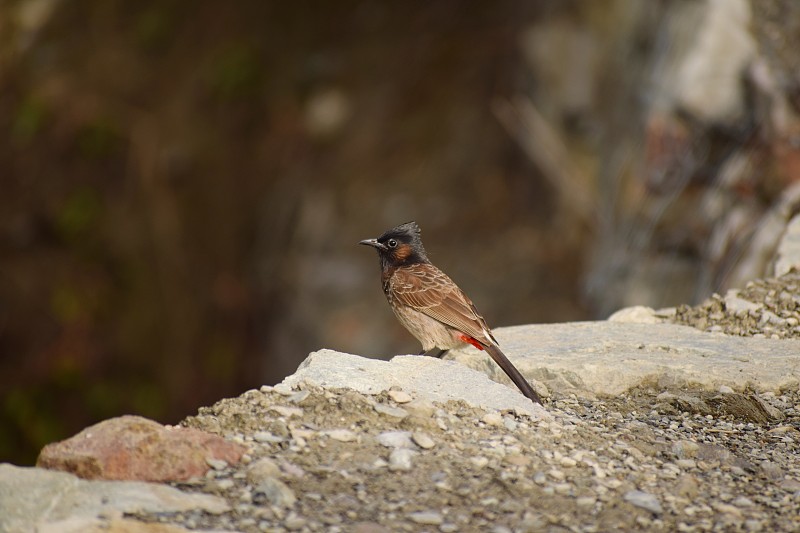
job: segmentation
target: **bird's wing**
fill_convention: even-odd
[[[398,268],[391,278],[392,292],[398,303],[411,307],[473,338],[483,344],[495,342],[485,321],[478,313],[472,302],[447,275],[433,265],[422,263]]]

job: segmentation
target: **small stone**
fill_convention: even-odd
[[[498,413],[494,412],[490,412],[485,414],[482,418],[482,422],[483,422],[487,425],[491,426],[495,426],[497,427],[503,425],[503,420],[502,416]]]
[[[307,523],[306,519],[292,512],[285,518],[283,522],[283,526],[290,531],[294,531],[299,530],[305,527]]]
[[[695,460],[691,459],[679,459],[675,461],[676,465],[683,469],[687,469],[694,468],[697,466]]]
[[[573,486],[569,483],[556,483],[553,488],[556,494],[563,495],[569,495],[572,491]]]
[[[734,390],[730,387],[726,385],[721,385],[719,388],[719,393],[724,394],[730,394],[734,393]]]
[[[291,387],[282,383],[279,383],[274,386],[272,390],[277,393],[284,396],[289,396],[295,393],[294,392]]]
[[[774,480],[779,479],[783,477],[783,470],[780,465],[770,461],[766,460],[761,462],[760,466],[764,474],[769,478]]]
[[[566,477],[565,473],[563,471],[556,469],[552,469],[547,472],[549,476],[555,480],[559,481],[563,481]]]
[[[625,493],[624,500],[635,506],[649,511],[655,514],[659,514],[663,511],[660,503],[656,496],[646,492],[635,490]]]
[[[311,395],[310,391],[306,390],[302,390],[295,393],[288,398],[290,402],[295,404],[299,404],[305,400]]]
[[[258,431],[253,434],[253,438],[256,442],[263,443],[280,443],[284,441],[284,438],[273,434],[267,431]]]
[[[298,407],[276,406],[270,406],[269,410],[277,413],[282,416],[287,418],[296,417],[302,417],[304,410]]]
[[[503,418],[503,424],[506,429],[511,432],[513,432],[517,430],[518,426],[518,422],[513,418],[509,416],[507,416]]]
[[[403,404],[411,402],[413,398],[407,392],[400,390],[388,390],[388,396],[395,402],[399,404]]]
[[[712,508],[721,513],[727,514],[734,517],[738,518],[742,518],[742,512],[736,507],[732,505],[719,502],[712,504]]]
[[[734,505],[738,507],[752,507],[754,504],[754,502],[748,498],[743,496],[739,496],[731,502]]]
[[[392,418],[401,419],[405,418],[409,413],[404,409],[398,407],[394,407],[386,404],[378,403],[374,405],[374,410],[379,413]]]
[[[427,434],[422,432],[414,432],[412,435],[412,440],[421,448],[425,449],[429,449],[433,448],[436,444],[434,440]]]
[[[561,466],[564,467],[574,467],[577,465],[577,461],[573,458],[564,456],[566,457],[562,457],[560,461],[559,461]]]
[[[456,524],[452,523],[444,523],[439,526],[439,531],[443,533],[454,533],[458,531],[458,527]]]
[[[412,469],[412,459],[415,453],[414,451],[406,448],[394,448],[390,454],[389,459],[389,469],[393,471],[407,471]]]
[[[323,435],[326,435],[332,439],[341,442],[351,442],[356,440],[357,436],[354,432],[347,429],[335,429],[322,432]]]
[[[475,456],[470,458],[470,462],[476,467],[480,469],[488,465],[489,461],[485,456]]]
[[[674,443],[672,447],[672,451],[678,458],[683,459],[695,457],[698,453],[699,449],[699,445],[694,442],[686,440],[681,440]]]
[[[404,448],[409,449],[413,448],[412,435],[410,431],[389,431],[379,434],[377,437],[378,442],[385,447],[394,448]]]
[[[596,502],[596,498],[591,496],[584,496],[576,498],[576,505],[580,507],[589,507],[593,506]]]
[[[207,464],[215,470],[223,470],[229,465],[226,461],[219,459],[215,459],[208,456],[205,460]]]
[[[296,500],[295,494],[288,486],[278,479],[272,478],[265,478],[254,490],[255,495],[263,494],[267,501],[272,505],[282,508],[289,508],[293,506]]]
[[[257,485],[268,478],[277,478],[280,474],[280,469],[277,463],[270,458],[262,458],[248,465],[247,472],[247,478],[252,485]]]
[[[409,514],[409,519],[415,523],[419,524],[428,525],[439,525],[443,523],[443,518],[441,514],[437,512],[433,511],[421,511],[419,512],[414,512]]]

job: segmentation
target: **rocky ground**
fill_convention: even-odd
[[[308,385],[293,389],[281,384],[221,401],[184,421],[184,425],[216,433],[247,445],[250,451],[235,468],[217,460],[205,478],[175,486],[185,491],[214,494],[227,500],[231,510],[221,513],[140,514],[138,520],[178,524],[188,528],[248,531],[497,531],[797,531],[800,524],[800,395],[796,389],[756,394],[723,386],[717,391],[639,387],[617,397],[590,399],[553,392],[547,406],[551,419],[535,419],[518,411],[487,412],[460,402],[432,403],[397,389],[375,395]],[[779,279],[752,282],[743,291],[713,298],[701,306],[677,308],[672,320],[701,329],[743,336],[799,337],[798,320],[800,276],[794,272]]]

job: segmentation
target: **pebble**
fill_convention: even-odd
[[[410,431],[389,431],[378,434],[377,438],[378,442],[385,447],[394,448],[405,448],[409,449],[413,448],[412,435]]]
[[[409,413],[405,409],[388,405],[382,403],[378,403],[374,405],[374,410],[379,413],[392,418],[401,419],[407,417]]]
[[[334,440],[341,442],[351,442],[356,440],[357,436],[354,432],[347,429],[335,429],[331,430],[324,431],[320,433],[329,437]]]
[[[278,479],[270,478],[266,478],[256,486],[253,492],[257,494],[263,494],[271,505],[281,508],[289,508],[293,506],[296,500],[295,494],[288,486]]]
[[[277,463],[268,457],[264,457],[252,462],[247,468],[247,478],[251,485],[257,485],[267,478],[279,477],[281,470]]]
[[[271,388],[272,390],[277,393],[284,396],[289,396],[295,393],[292,388],[282,383],[280,383]]]
[[[270,406],[269,410],[277,413],[282,416],[287,418],[296,417],[302,417],[304,411],[302,408],[298,407],[281,406]]]
[[[389,459],[389,469],[393,471],[407,471],[412,469],[412,459],[416,452],[406,448],[394,448],[390,454]]]
[[[413,399],[410,394],[404,391],[400,390],[388,390],[388,396],[395,402],[399,404],[403,404],[411,402]]]
[[[629,491],[624,494],[624,500],[635,506],[649,511],[655,514],[660,514],[662,511],[662,507],[657,497],[652,494],[643,491],[633,490],[634,491]]]
[[[428,434],[421,432],[414,432],[412,435],[412,439],[420,448],[425,449],[431,449],[435,447],[436,443]]]
[[[477,468],[482,468],[488,465],[489,461],[485,456],[475,456],[470,458],[470,462]]]
[[[305,400],[311,395],[310,391],[306,390],[302,390],[295,393],[288,398],[291,403],[299,404]]]
[[[421,511],[419,512],[414,512],[409,514],[409,519],[415,523],[425,525],[441,525],[444,521],[443,517],[440,513],[433,511]]]
[[[253,434],[253,440],[260,443],[280,443],[284,441],[284,438],[273,434],[267,431],[258,431]]]
[[[224,470],[227,466],[228,468],[228,464],[225,460],[217,459],[208,456],[205,460],[208,465],[215,470]]]
[[[503,424],[503,417],[498,413],[494,412],[490,412],[485,414],[481,419],[486,425],[491,426],[498,427]]]

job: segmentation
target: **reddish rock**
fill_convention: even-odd
[[[192,428],[168,427],[139,416],[124,416],[101,422],[84,430],[70,439],[50,444],[43,448],[36,463],[39,467],[69,472],[86,479],[135,480],[160,482],[181,481],[204,475],[209,469],[208,459],[225,461],[229,464],[237,464],[246,448],[228,441],[216,435]]]

